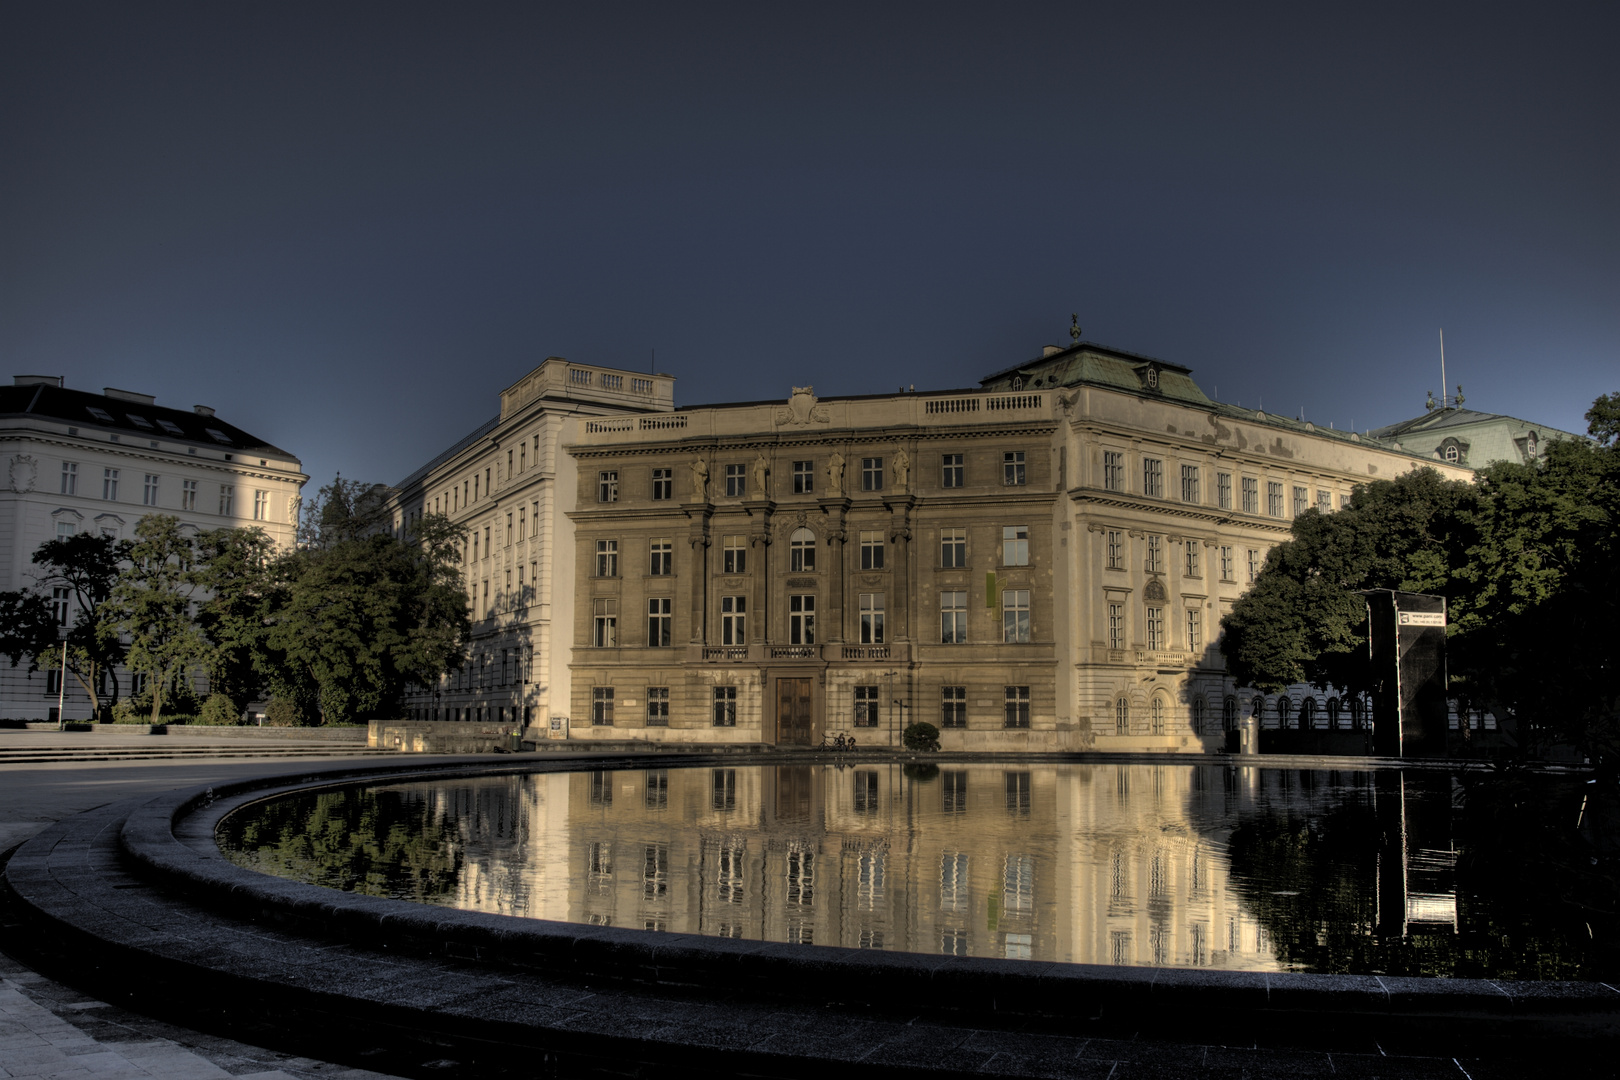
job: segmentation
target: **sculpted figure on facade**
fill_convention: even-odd
[[[902,491],[909,491],[911,464],[909,456],[903,447],[896,452],[892,466],[894,479],[897,490]]]
[[[709,476],[709,471],[706,459],[699,457],[692,462],[690,466],[692,475],[693,497],[700,500],[706,497],[707,487]]]
[[[768,497],[768,486],[769,464],[762,453],[757,456],[752,469],[754,482],[757,494],[762,498]]]
[[[843,491],[843,480],[845,465],[845,458],[835,450],[829,459],[827,467],[828,485],[829,493],[833,495],[841,495]]]

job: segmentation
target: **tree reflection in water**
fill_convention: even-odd
[[[527,917],[774,941],[1034,960],[1264,970],[1545,978],[1589,977],[1598,969],[1585,925],[1592,910],[1561,903],[1574,878],[1540,870],[1552,854],[1569,861],[1579,849],[1501,809],[1499,788],[1488,786],[1459,809],[1460,783],[1439,772],[1318,772],[1181,764],[1039,765],[984,762],[918,767],[860,761],[848,767],[786,766],[536,774],[303,795],[244,808],[221,825],[221,847],[242,865],[299,880],[371,894]],[[1574,784],[1565,779],[1537,789],[1560,821]]]

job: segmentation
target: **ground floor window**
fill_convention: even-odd
[[[1005,711],[1004,726],[1008,728],[1028,728],[1030,724],[1030,688],[1026,686],[1005,686]]]
[[[1128,698],[1122,697],[1115,701],[1115,711],[1116,735],[1128,735],[1130,731],[1130,713]]]
[[[647,687],[647,698],[646,726],[654,726],[667,727],[669,723],[669,696],[670,692],[668,687]]]
[[[854,727],[875,727],[879,726],[880,703],[878,686],[854,686]]]
[[[1191,721],[1193,733],[1197,735],[1204,735],[1206,704],[1204,698],[1200,696],[1194,698],[1191,704]]]
[[[1151,731],[1153,735],[1163,735],[1165,731],[1165,700],[1161,697],[1155,696],[1151,702],[1150,709]]]
[[[946,728],[966,728],[966,687],[958,686],[946,686],[941,689],[941,727]]]
[[[1289,727],[1292,713],[1292,701],[1284,695],[1278,699],[1276,705],[1278,724],[1280,728],[1285,729]]]
[[[737,688],[733,686],[714,687],[713,704],[713,726],[732,727],[736,725],[737,702]]]
[[[609,687],[597,687],[593,689],[592,714],[592,725],[611,726],[614,721],[614,689]]]

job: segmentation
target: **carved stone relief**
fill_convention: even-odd
[[[11,459],[9,467],[9,479],[12,492],[22,494],[33,490],[37,479],[38,469],[36,460],[31,455],[16,455]]]
[[[777,411],[776,421],[778,425],[804,426],[814,423],[830,423],[830,411],[825,407],[817,405],[817,399],[813,393],[813,387],[793,387],[787,408]]]

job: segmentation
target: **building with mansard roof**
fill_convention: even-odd
[[[1478,469],[1495,462],[1530,462],[1543,456],[1547,445],[1553,441],[1587,437],[1514,417],[1462,408],[1461,398],[1448,398],[1442,403],[1430,402],[1424,415],[1368,431],[1369,436],[1435,460]]]
[[[11,386],[0,387],[0,456],[7,470],[0,496],[0,591],[38,588],[32,556],[45,540],[86,532],[129,540],[139,519],[150,512],[176,516],[191,531],[250,526],[262,528],[280,548],[290,548],[295,541],[301,488],[308,478],[296,456],[226,421],[205,405],[185,410],[158,405],[151,395],[109,388],[99,393],[68,388],[58,376],[17,376]],[[58,697],[55,671],[28,674],[25,667],[0,666],[0,716],[33,720],[55,716]],[[66,717],[83,720],[90,713],[88,698],[70,676],[63,701]],[[74,619],[73,601],[64,589],[51,598],[64,625]]]

